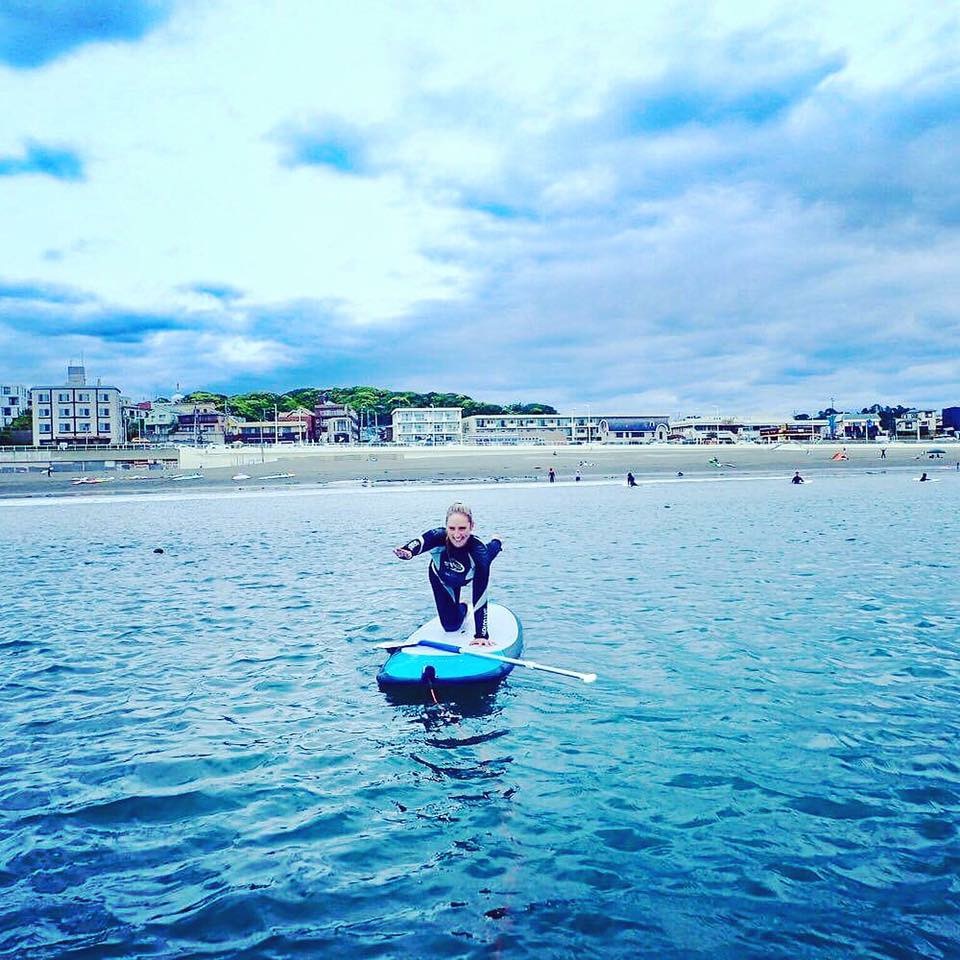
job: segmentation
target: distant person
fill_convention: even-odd
[[[880,458],[882,459],[886,459],[886,448],[881,448],[880,454]]]
[[[682,471],[678,471],[677,473],[677,477],[683,477],[684,475]]]
[[[556,479],[556,473],[553,467],[550,467],[548,473],[548,478],[550,483],[554,483]]]
[[[805,481],[797,470],[791,480],[792,484],[803,484]]]
[[[577,470],[575,477],[575,482],[580,482],[581,480],[581,474],[579,470]]]
[[[932,478],[929,478],[926,472],[923,472],[920,478],[919,477],[920,482],[928,481]]]
[[[440,620],[446,632],[458,632],[463,627],[468,608],[465,603],[460,602],[460,591],[467,584],[472,582],[474,622],[474,638],[472,643],[479,646],[489,646],[487,596],[491,562],[503,550],[500,537],[494,537],[485,544],[473,534],[474,522],[470,508],[457,501],[448,508],[444,527],[429,530],[393,551],[399,559],[408,560],[417,555],[426,552],[431,554],[428,575]]]
[[[626,478],[628,487],[633,487],[637,486],[635,478],[632,472],[628,472]]]

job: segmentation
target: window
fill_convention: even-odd
[[[100,398],[101,401],[105,401],[105,402],[110,400],[110,394],[108,393],[101,393]]]
[[[39,433],[51,433],[51,424],[41,424],[39,428]]]
[[[58,393],[58,402],[69,402],[71,399],[70,393]]]
[[[89,402],[91,396],[87,393],[78,394],[77,400],[81,402]]]
[[[59,413],[60,417],[70,417],[72,412],[69,407],[61,407]]]
[[[66,433],[71,431],[71,424],[68,422],[61,422],[58,429],[60,433]]]
[[[49,393],[43,392],[38,394],[38,400],[42,402],[49,402],[50,398]]]
[[[84,433],[89,433],[91,424],[87,423],[79,424],[79,432]]]
[[[100,407],[100,417],[107,417],[110,415],[110,411],[109,407]]]
[[[38,415],[41,417],[50,417],[50,408],[46,407],[47,408],[39,408]]]
[[[80,408],[77,415],[84,417],[88,417],[91,415],[90,408],[86,407],[87,408]]]

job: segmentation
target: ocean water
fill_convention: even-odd
[[[3,587],[0,626],[0,958],[418,957],[897,958],[960,956],[960,477],[922,485],[892,474],[828,477],[797,488],[783,481],[669,482],[638,487],[591,485],[345,491],[303,495],[146,496],[0,505]],[[517,612],[531,659],[600,674],[593,686],[518,669],[494,692],[438,711],[388,701],[373,679],[385,656],[374,643],[405,635],[432,613],[424,559],[397,562],[389,548],[440,522],[447,503],[463,497],[475,507],[479,535],[503,534],[506,549],[493,566],[492,597]]]

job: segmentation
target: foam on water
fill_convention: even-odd
[[[857,476],[797,488],[787,483],[496,485],[469,490],[481,534],[503,533],[506,549],[494,564],[492,595],[520,616],[530,659],[600,674],[592,687],[516,669],[496,693],[460,702],[447,715],[391,702],[376,689],[377,641],[404,636],[431,612],[424,560],[396,562],[389,548],[436,523],[464,487],[405,489],[405,497],[342,489],[322,496],[110,497],[0,509],[5,583],[0,637],[0,956],[17,958],[354,956],[952,957],[960,940],[960,757],[960,612],[957,599],[960,481],[918,486],[902,475]]]

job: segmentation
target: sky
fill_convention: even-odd
[[[564,412],[615,414],[814,413],[829,406],[852,410],[877,402],[935,407],[960,404],[960,8],[948,0],[674,2],[622,0],[115,0],[0,0],[0,381],[30,385],[63,383],[70,362],[135,399],[201,389],[230,393],[367,384],[401,390],[459,392],[490,402],[544,402]]]

